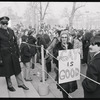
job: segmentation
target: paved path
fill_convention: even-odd
[[[28,89],[30,90],[26,90],[28,91],[21,89],[23,88],[18,88],[16,80],[14,74],[11,78],[13,85],[16,90],[15,92],[12,92],[7,89],[7,86],[6,81],[4,77],[0,77],[0,97],[13,98],[13,97],[16,98],[14,97],[19,98],[63,98],[62,93],[58,88],[57,90],[56,81],[54,80],[56,75],[54,71],[52,71],[48,74],[50,75],[48,79],[46,80],[44,84],[41,82],[40,81],[42,76],[41,74],[41,70],[42,66],[40,64],[36,64],[36,67],[32,70],[31,75],[31,76],[33,80],[34,81],[28,82],[24,81],[25,85],[30,88]],[[82,98],[84,97],[83,90],[81,83],[84,78],[85,77],[81,76],[80,80],[77,81],[78,87],[78,89],[74,92],[70,94],[69,95],[73,98]],[[42,89],[43,89],[45,88],[42,88],[45,85],[49,86],[48,87],[48,93],[46,92],[47,94],[45,95],[44,96],[42,91],[42,95],[40,95],[41,93],[39,91],[39,85]],[[82,64],[81,69],[81,73],[85,75],[87,66],[83,66]],[[40,72],[40,76],[37,75],[37,72]],[[23,74],[23,66],[22,68],[22,76]],[[42,85],[42,87],[40,86]],[[42,90],[44,91],[46,90],[44,90]]]
[[[47,80],[47,81],[44,82],[49,84],[49,94],[45,96],[42,96],[40,97],[53,98],[51,97],[56,98],[62,98],[62,94],[60,90],[58,89],[57,89],[56,85],[56,81],[52,80],[55,79],[55,72],[53,71],[49,73],[50,75],[53,79],[50,78],[50,76]],[[84,78],[82,75],[80,78],[81,79],[77,81],[78,87],[78,89],[74,92],[69,95],[73,98],[83,98],[84,97],[82,85],[81,84]],[[36,76],[38,75],[33,75],[33,77],[32,75],[33,79],[32,83],[36,90],[39,92],[38,89],[38,85],[41,84],[40,79],[42,78],[38,77]],[[38,73],[37,72],[38,70],[41,74],[41,69],[38,67],[43,67],[41,65],[37,64],[37,66],[33,71],[34,74]],[[82,65],[81,68],[81,73],[85,75],[86,73],[87,66],[86,65]]]

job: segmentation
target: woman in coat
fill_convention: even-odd
[[[51,62],[52,61],[53,64],[53,56],[50,56],[53,55],[53,49],[55,46],[59,42],[60,39],[60,33],[62,32],[60,30],[57,30],[55,31],[55,37],[52,39],[52,41],[49,43],[49,46],[47,47],[47,49],[46,49],[46,56],[45,57],[47,61]],[[51,53],[49,54],[49,53]],[[50,55],[50,54],[52,54]],[[51,69],[51,70],[53,70]],[[54,68],[53,69],[54,69]]]
[[[54,58],[54,62],[56,64],[57,68],[58,69],[58,60],[56,59],[55,58],[57,58],[58,57],[58,52],[59,50],[67,50],[67,49],[72,49],[73,48],[73,45],[71,43],[68,42],[68,33],[66,31],[62,31],[60,36],[60,42],[57,43],[56,46],[54,47],[54,49],[53,49],[53,55],[54,55],[54,57],[56,57]],[[65,93],[65,91],[68,93],[71,93],[74,92],[77,89],[77,82],[75,81],[64,83],[58,85],[57,83],[57,88],[61,90],[64,98],[68,98],[68,94]],[[58,78],[59,78],[59,75],[58,75],[58,70],[57,70],[57,72],[56,72],[56,79],[58,83]],[[62,90],[64,89],[65,91]],[[61,85],[59,86],[59,85]],[[60,87],[60,86],[62,86]],[[61,87],[63,87],[61,88]],[[62,88],[64,88],[62,89]]]
[[[88,67],[86,74],[87,77],[83,80],[82,84],[84,92],[84,98],[100,98],[100,36],[96,36],[92,38],[90,44],[89,48],[89,52],[94,54],[90,61],[88,62],[88,66],[87,69]],[[88,79],[89,78],[91,79]]]

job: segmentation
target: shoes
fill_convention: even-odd
[[[43,82],[41,79],[40,82]],[[46,78],[45,81],[47,80]]]
[[[28,79],[24,78],[25,81],[32,81],[32,79]]]
[[[20,88],[23,88],[25,90],[29,90],[28,86],[27,88],[24,84],[22,85],[17,86]]]
[[[14,87],[9,87],[8,85],[8,90],[13,92],[17,90],[14,89]]]

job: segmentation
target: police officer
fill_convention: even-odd
[[[0,20],[1,27],[0,28],[0,75],[1,77],[5,77],[6,78],[7,86],[8,90],[13,91],[15,91],[14,86],[13,88],[12,83],[10,77],[13,75],[15,75],[17,82],[19,88],[22,88],[26,90],[28,90],[30,89],[26,87],[22,79],[21,70],[20,64],[19,61],[19,50],[16,37],[13,30],[10,28],[8,26],[9,17],[5,16],[3,17],[1,17]]]

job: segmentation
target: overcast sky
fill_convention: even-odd
[[[0,9],[4,7],[11,6],[15,12],[17,12],[19,16],[22,16],[27,6],[27,3],[29,2],[0,2]],[[59,16],[65,7],[68,7],[68,9],[71,9],[72,5],[72,2],[50,2],[50,8],[52,11],[52,12],[55,16]],[[80,10],[84,12],[87,11],[95,13],[95,12],[99,12],[100,10],[100,2],[87,2],[85,7],[81,8]]]

